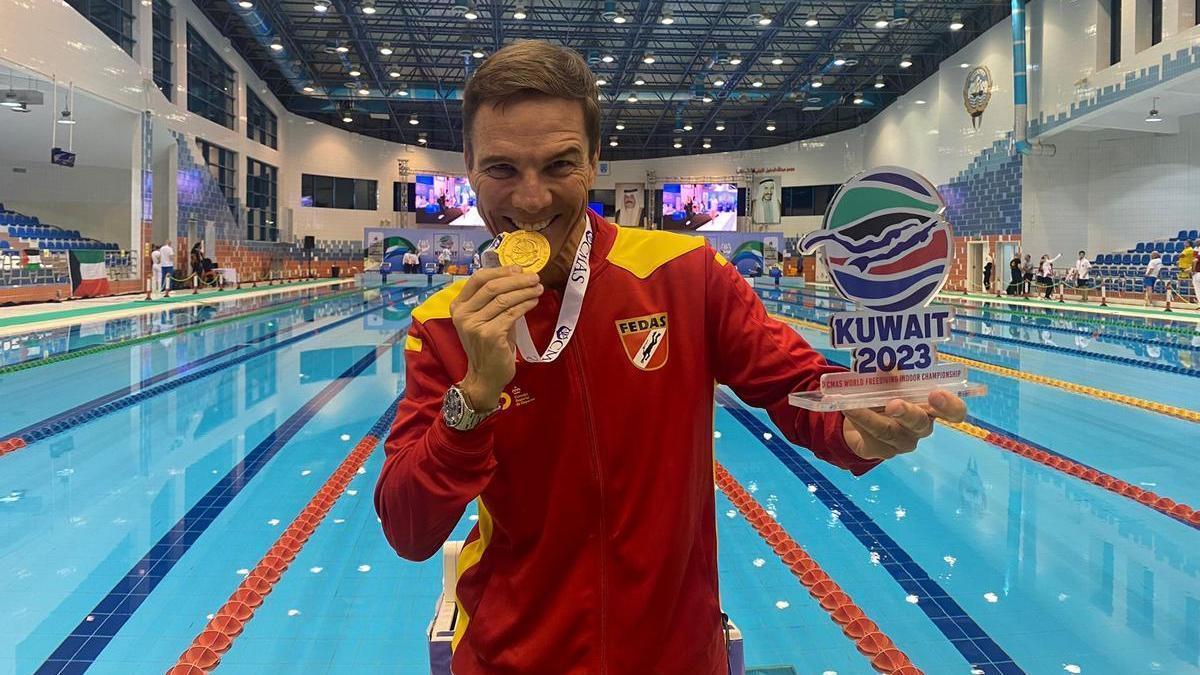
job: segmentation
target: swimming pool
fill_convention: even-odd
[[[376,443],[404,386],[402,339],[411,308],[432,290],[421,285],[326,291],[171,312],[105,330],[102,351],[75,328],[44,362],[26,363],[43,352],[5,355],[0,373],[0,442],[20,437],[25,445],[0,457],[0,672],[160,673],[173,666],[229,600],[261,601],[218,665],[218,672],[428,673],[424,633],[442,582],[439,559],[416,564],[397,559],[382,537],[370,498],[383,456]],[[972,401],[968,426],[940,426],[919,452],[900,457],[856,479],[783,442],[767,417],[722,389],[715,417],[714,446],[723,477],[717,511],[723,604],[744,634],[748,667],[789,666],[799,673],[871,673],[871,661],[806,587],[787,543],[794,540],[898,649],[926,673],[1180,673],[1200,670],[1200,535],[1197,525],[1144,495],[1200,506],[1200,470],[1192,460],[1200,425],[1178,411],[1196,411],[1200,343],[1193,332],[1170,325],[956,303],[958,332],[943,352],[994,368],[971,375],[989,385],[989,396]],[[842,303],[821,289],[759,290],[770,311],[797,320],[796,329],[817,348],[828,344],[819,327]],[[298,544],[284,572],[264,571],[264,559],[284,540]],[[278,578],[259,599],[243,590],[262,575]],[[470,509],[452,536],[465,538],[475,515]],[[845,364],[848,354],[824,349],[828,357]]]

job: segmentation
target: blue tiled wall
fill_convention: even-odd
[[[947,216],[956,237],[968,236],[1019,235],[1021,228],[1022,174],[1021,156],[1014,151],[1011,139],[1006,137],[980,152],[967,167],[948,183],[937,187],[947,204]]]

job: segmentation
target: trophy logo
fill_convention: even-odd
[[[854,352],[852,371],[823,375],[819,391],[792,394],[791,404],[814,410],[836,410],[880,406],[894,398],[923,401],[933,389],[946,389],[961,396],[981,395],[987,388],[967,382],[965,365],[937,363],[936,343],[951,339],[952,309],[928,307],[947,279],[953,256],[952,227],[944,217],[945,204],[935,187],[923,176],[901,167],[880,167],[858,174],[840,188],[826,212],[822,228],[806,236],[799,247],[805,255],[820,251],[837,293],[855,304],[859,311],[834,313],[830,321],[831,344],[835,348]]]

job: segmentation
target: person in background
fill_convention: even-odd
[[[453,256],[451,252],[448,248],[442,248],[437,255],[437,274],[443,274],[452,260]]]
[[[405,252],[402,258],[403,272],[407,274],[414,274],[419,272],[419,266],[420,264],[419,257],[414,250],[410,250]]]
[[[482,263],[480,254],[478,251],[473,254],[472,261],[472,267],[471,271],[472,273],[482,267]]]
[[[986,292],[991,292],[991,283],[994,266],[994,261],[990,252],[985,253],[983,272],[983,284]]]
[[[1197,258],[1195,249],[1196,243],[1189,240],[1187,243],[1178,260],[1178,278],[1184,282],[1191,277],[1194,260]],[[1182,284],[1180,290],[1184,290],[1182,287],[1187,284]],[[1200,302],[1200,298],[1197,298],[1197,302]]]
[[[151,243],[151,253],[152,271],[151,276],[152,288],[152,292],[159,292],[161,288],[161,253],[157,244]]]
[[[1200,255],[1193,256],[1192,279],[1194,295],[1196,303],[1200,308]]]
[[[1037,270],[1032,262],[1030,254],[1025,254],[1024,261],[1022,267],[1023,288],[1022,295],[1026,297],[1030,295]]]
[[[203,273],[203,255],[201,242],[196,242],[191,249],[189,256],[189,271],[194,277],[195,284],[204,282]]]
[[[1077,288],[1080,290],[1083,302],[1088,302],[1090,293],[1091,281],[1089,273],[1092,264],[1086,256],[1086,252],[1082,250],[1078,254],[1078,258],[1073,268]]]
[[[1062,257],[1060,253],[1053,258],[1049,258],[1048,255],[1043,255],[1040,264],[1040,275],[1039,283],[1043,285],[1044,289],[1044,299],[1051,299],[1051,294],[1054,286],[1053,269],[1053,263]]]
[[[381,286],[386,286],[387,282],[387,277],[391,270],[391,262],[383,261],[380,266]]]
[[[1022,265],[1019,253],[1015,253],[1009,264],[1010,272],[1010,281],[1007,291],[1008,295],[1016,295],[1021,293],[1022,285]]]
[[[1155,251],[1150,254],[1150,260],[1144,273],[1143,283],[1144,291],[1144,303],[1148,308],[1153,306],[1152,294],[1163,264],[1160,253]]]
[[[159,250],[160,256],[161,287],[164,291],[164,297],[169,297],[171,288],[173,284],[171,283],[174,271],[175,255],[174,249],[170,246],[169,241],[164,243]]]

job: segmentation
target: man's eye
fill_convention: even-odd
[[[557,174],[562,174],[567,173],[574,169],[576,163],[566,160],[559,160],[552,163],[551,167],[551,171]]]
[[[504,164],[489,166],[484,172],[490,177],[499,179],[510,177],[513,173],[513,168],[512,166]]]

